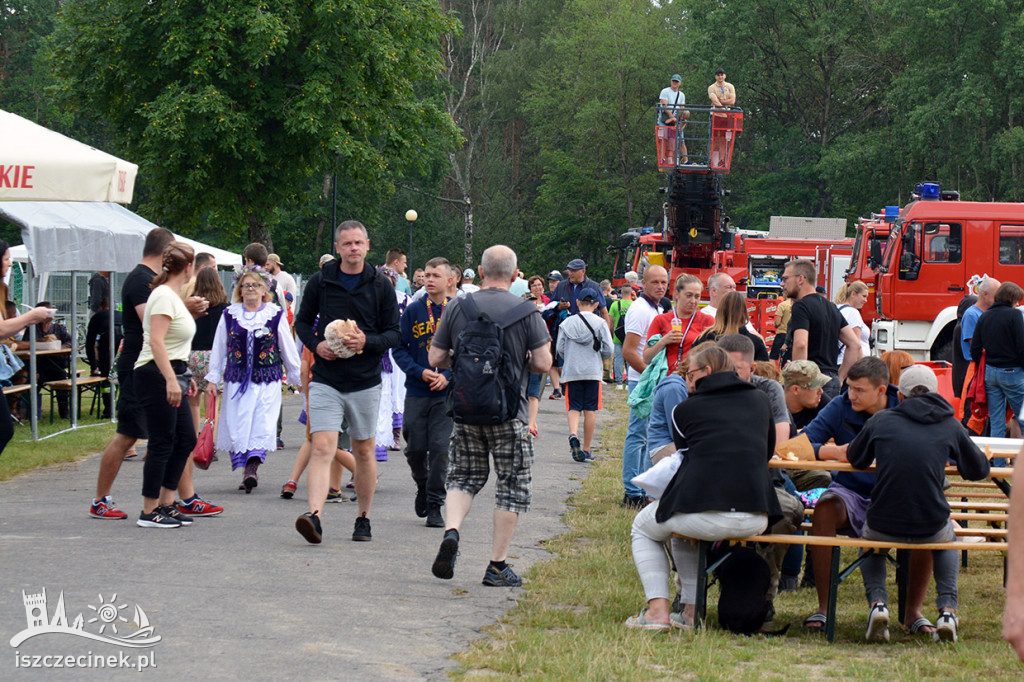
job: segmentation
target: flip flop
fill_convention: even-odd
[[[926,618],[924,617],[919,617],[908,626],[908,629],[911,634],[918,635],[933,635],[936,631],[935,625]],[[932,628],[926,631],[925,628]]]
[[[813,631],[824,631],[827,624],[827,616],[820,612],[816,612],[807,617],[803,622],[803,627]]]
[[[670,623],[657,623],[646,621],[646,615],[648,609],[644,608],[638,615],[629,617],[625,622],[625,627],[633,629],[639,629],[651,631],[668,631],[671,627]]]

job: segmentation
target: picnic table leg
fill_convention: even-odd
[[[905,619],[908,585],[909,587],[910,564],[911,550],[902,549],[898,549],[896,553],[896,579],[898,592],[897,605],[899,622],[903,623]]]
[[[695,604],[694,629],[703,628],[706,611],[707,591],[707,553],[711,543],[703,540],[698,540],[698,556],[696,593]]]
[[[840,549],[837,545],[831,548],[831,561],[830,572],[828,578],[829,582],[826,633],[827,642],[831,643],[834,642],[837,605],[837,594],[839,582],[839,575]]]

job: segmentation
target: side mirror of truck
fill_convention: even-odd
[[[868,262],[868,266],[873,269],[876,269],[882,263],[882,253],[881,242],[876,240],[870,240],[870,249]]]

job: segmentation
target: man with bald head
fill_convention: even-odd
[[[550,336],[538,310],[534,308],[527,316],[506,326],[501,347],[507,353],[515,375],[520,377],[518,411],[510,421],[494,424],[481,425],[456,422],[451,440],[446,485],[444,537],[432,567],[433,576],[451,580],[459,547],[459,530],[470,510],[474,498],[488,479],[489,461],[493,459],[496,481],[491,558],[482,581],[485,586],[514,587],[523,583],[506,561],[519,513],[528,511],[531,503],[531,465],[534,458],[532,441],[528,437],[528,414],[526,389],[529,373],[545,373],[551,366]],[[513,249],[495,244],[484,251],[478,270],[481,278],[480,290],[451,301],[440,319],[428,351],[428,363],[439,370],[450,368],[456,341],[468,325],[467,301],[476,306],[478,314],[499,323],[507,313],[523,303],[523,299],[509,292],[511,284],[517,277],[517,258]]]
[[[970,359],[971,355],[970,350],[972,337],[979,318],[986,311],[992,306],[995,293],[1001,284],[1001,282],[991,277],[986,277],[977,285],[977,301],[965,312],[961,321],[961,334],[960,343],[965,358]]]
[[[644,272],[643,281],[643,294],[633,302],[626,313],[624,326],[625,336],[622,346],[622,354],[627,367],[627,387],[630,392],[635,388],[646,366],[643,357],[643,348],[651,323],[656,316],[671,309],[671,304],[664,298],[668,288],[668,274],[665,268],[655,265],[648,265]],[[638,509],[644,506],[647,500],[644,491],[632,483],[632,478],[647,470],[651,465],[647,444],[648,418],[640,416],[636,410],[631,410],[623,454],[623,479],[624,491],[623,506]]]

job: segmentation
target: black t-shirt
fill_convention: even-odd
[[[791,413],[792,420],[797,430],[801,430],[807,426],[819,413],[828,403],[830,400],[829,396],[823,394],[817,407],[813,408],[806,408],[796,413]]]
[[[212,346],[215,336],[216,330],[223,312],[228,307],[228,303],[223,303],[216,306],[209,307],[206,315],[196,319],[196,331],[192,341],[191,350],[196,351],[207,351],[212,350]]]
[[[839,332],[848,325],[836,305],[822,296],[815,293],[806,295],[792,305],[792,314],[788,327],[788,348],[793,349],[793,335],[796,330],[808,330],[807,359],[816,363],[822,372],[835,375],[838,369]]]
[[[143,264],[139,264],[129,274],[124,281],[121,294],[123,310],[122,315],[123,348],[118,360],[118,372],[131,371],[142,349],[143,343],[143,332],[142,321],[136,312],[136,306],[147,302],[151,292],[150,285],[156,277],[156,273]]]

